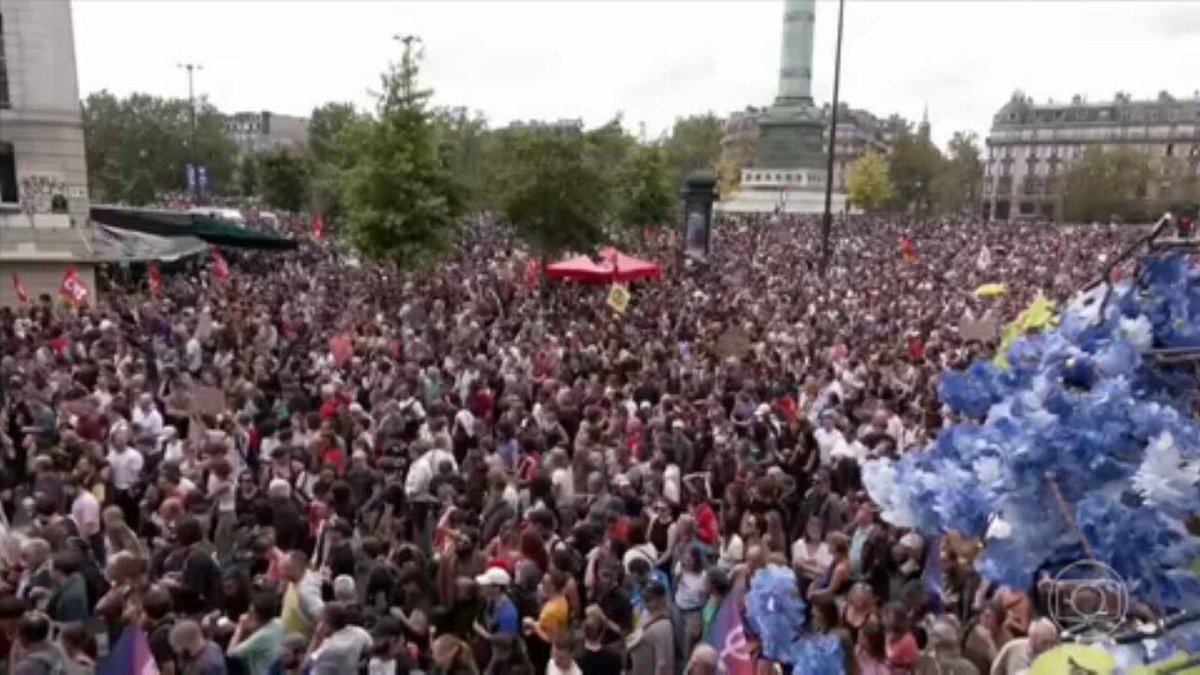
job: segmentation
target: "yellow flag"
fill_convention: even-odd
[[[626,312],[630,298],[628,290],[624,284],[614,283],[610,288],[607,299],[608,306],[616,313],[622,315]]]
[[[997,354],[993,361],[995,365],[1005,368],[1009,366],[1005,353],[1014,341],[1019,337],[1029,332],[1057,325],[1058,319],[1053,301],[1040,293],[1033,302],[1024,310],[1020,313],[1016,319],[1005,326],[1001,335],[1001,340]]]

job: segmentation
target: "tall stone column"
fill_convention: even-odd
[[[776,105],[783,105],[799,103],[811,103],[811,79],[813,55],[813,38],[815,18],[815,0],[785,0],[779,81]]]

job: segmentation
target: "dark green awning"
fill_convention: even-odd
[[[161,237],[194,237],[217,246],[264,250],[292,250],[298,247],[297,241],[268,232],[247,228],[233,222],[204,214],[176,211],[150,210],[108,206],[93,206],[90,210],[90,220],[109,227],[145,233]]]

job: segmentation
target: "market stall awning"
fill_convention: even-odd
[[[544,270],[545,277],[571,279],[596,283],[611,281],[613,277],[613,269],[610,262],[595,262],[588,256],[578,256],[561,261],[545,265]]]
[[[98,224],[92,231],[91,245],[94,259],[101,262],[126,262],[149,261],[172,262],[191,255],[202,253],[209,249],[209,244],[198,238],[190,236],[170,237],[162,237],[132,230],[123,230]]]
[[[645,278],[657,278],[661,276],[662,271],[659,263],[630,256],[611,246],[607,246],[601,249],[600,253],[602,258],[614,267],[612,278],[616,281],[625,282]]]
[[[129,230],[166,238],[192,237],[217,246],[265,250],[291,250],[297,247],[297,241],[268,232],[244,227],[233,222],[203,214],[177,211],[139,209],[109,206],[93,206],[90,210],[90,219],[96,223],[121,230]]]

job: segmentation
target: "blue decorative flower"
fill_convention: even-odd
[[[1190,364],[1169,365],[1147,357],[1148,349],[1200,347],[1200,273],[1191,270],[1183,255],[1144,259],[1138,277],[1115,286],[1105,303],[1103,286],[1082,294],[1069,304],[1057,328],[1015,340],[1006,351],[1008,369],[980,360],[963,371],[943,373],[937,387],[943,404],[971,421],[946,427],[923,451],[910,453],[894,463],[867,462],[863,482],[889,521],[929,533],[951,530],[982,537],[993,517],[1006,523],[1004,538],[990,537],[977,565],[987,579],[1021,587],[1028,586],[1036,570],[1083,551],[1080,532],[1095,555],[1127,579],[1134,596],[1160,609],[1183,608],[1200,610],[1200,582],[1190,569],[1200,550],[1183,528],[1183,518],[1200,510],[1200,428],[1192,414],[1200,386]]]

